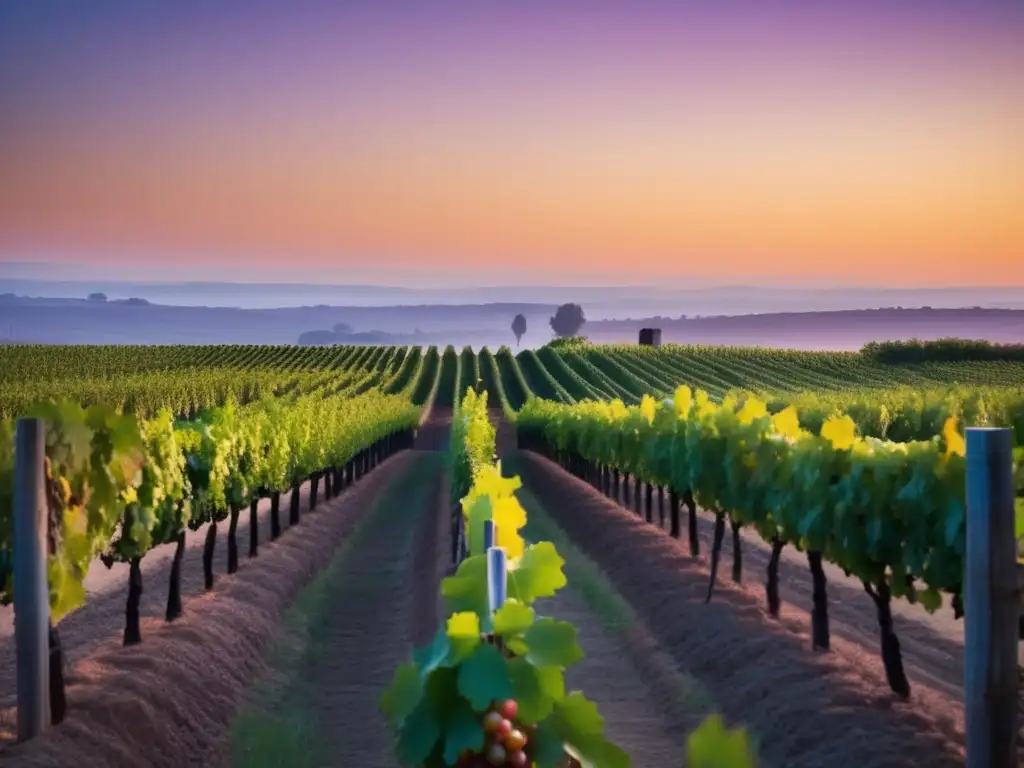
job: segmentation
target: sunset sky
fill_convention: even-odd
[[[4,0],[0,5],[0,259],[180,268],[182,280],[245,265],[239,280],[289,272],[306,281],[321,269],[399,286],[428,267],[451,282],[543,282],[575,274],[579,283],[694,281],[749,284],[1024,285],[1024,2],[1017,0],[650,1],[516,0],[509,2],[228,0]]]

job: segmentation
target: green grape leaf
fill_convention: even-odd
[[[627,754],[604,736],[604,721],[594,704],[588,700],[582,693],[577,690],[555,704],[552,721],[568,752],[574,756],[581,764],[582,768],[630,768],[631,762]]]
[[[448,665],[451,649],[451,645],[445,628],[439,628],[429,645],[413,650],[413,659],[423,675],[427,675],[436,668]]]
[[[564,766],[565,750],[561,735],[552,720],[548,719],[539,723],[531,740],[534,761],[537,768],[560,768]]]
[[[475,499],[471,507],[468,511],[468,543],[470,556],[484,555],[484,527],[483,523],[493,519],[493,510],[490,496],[485,494]]]
[[[584,658],[584,653],[576,641],[577,631],[573,625],[567,622],[545,617],[536,621],[527,631],[524,639],[528,648],[528,659],[537,666],[558,666],[567,668]]]
[[[519,706],[519,718],[525,723],[539,723],[549,716],[553,710],[555,701],[561,700],[565,695],[564,671],[559,667],[536,667],[524,658],[517,658],[509,661],[507,665],[509,675],[514,691],[514,696]]]
[[[495,701],[511,698],[514,693],[505,659],[494,645],[483,644],[467,659],[461,664],[458,674],[458,690],[477,711],[483,711]]]
[[[399,722],[405,719],[422,700],[424,692],[424,682],[419,669],[415,663],[408,663],[401,666],[396,670],[392,684],[381,696],[380,705],[382,710],[394,722]]]
[[[494,614],[494,632],[504,638],[508,638],[526,631],[534,624],[535,614],[533,609],[514,599],[510,599]]]
[[[408,766],[421,765],[430,755],[441,736],[441,730],[436,713],[429,698],[423,698],[403,722],[399,730],[396,751],[400,764]]]
[[[448,716],[444,736],[444,760],[447,765],[455,765],[459,755],[465,748],[480,752],[484,745],[484,733],[480,716],[476,713],[463,701],[459,700],[458,704],[453,712]]]
[[[719,715],[711,715],[688,737],[686,749],[687,755],[687,765],[691,768],[755,768],[755,759],[748,735],[744,729],[727,730],[724,726],[722,719]]]
[[[522,603],[529,604],[540,598],[553,596],[558,590],[566,585],[567,581],[562,569],[565,561],[561,558],[552,542],[542,541],[528,547],[515,568],[508,572],[508,596],[516,599]]]
[[[482,625],[486,627],[491,621],[489,610],[487,590],[487,556],[480,555],[467,558],[460,564],[455,574],[442,580],[441,591],[448,614],[471,611],[480,617]]]
[[[446,633],[450,644],[450,650],[448,654],[449,661],[456,664],[470,655],[481,644],[480,625],[480,620],[477,614],[471,611],[467,611],[453,614],[448,620]]]
[[[918,602],[930,613],[934,613],[942,607],[942,596],[940,590],[930,587],[917,593]]]

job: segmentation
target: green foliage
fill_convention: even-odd
[[[566,622],[538,616],[532,606],[537,599],[549,597],[566,585],[563,560],[549,541],[524,546],[518,532],[526,523],[526,515],[513,493],[521,485],[518,478],[502,478],[499,464],[489,464],[494,448],[494,430],[487,417],[486,394],[468,390],[457,415],[452,444],[454,468],[461,484],[469,483],[463,503],[471,543],[470,554],[440,586],[448,619],[429,645],[415,650],[412,663],[398,667],[391,687],[381,697],[381,707],[396,735],[396,756],[403,766],[454,766],[464,749],[480,751],[484,745],[483,714],[497,702],[514,699],[518,706],[518,723],[537,727],[530,739],[529,756],[539,768],[559,768],[569,750],[586,766],[629,766],[628,756],[604,737],[604,723],[594,706],[579,692],[566,693],[564,672],[583,658],[575,627]],[[498,542],[507,552],[507,601],[492,614],[487,593],[487,556],[482,547],[481,532],[485,519],[496,523]]]
[[[567,350],[569,351],[585,349],[591,346],[587,337],[579,336],[570,336],[572,337],[557,338],[552,340],[543,346],[549,348],[557,350]]]
[[[1024,362],[1024,344],[999,344],[984,340],[975,340],[955,338],[945,338],[932,341],[923,341],[919,340],[871,342],[862,347],[861,354],[866,357],[885,364],[903,364],[929,362],[1004,361],[1011,362]]]
[[[496,430],[490,420],[487,409],[488,395],[486,390],[478,394],[474,389],[467,389],[453,420],[450,438],[451,492],[451,500],[454,505],[467,495],[479,469],[491,462],[494,456],[496,441]]]
[[[777,537],[802,549],[812,549],[869,584],[887,583],[894,595],[920,599],[926,608],[935,609],[940,591],[957,592],[962,582],[965,526],[963,439],[950,419],[931,440],[899,443],[859,437],[852,418],[836,415],[822,424],[819,435],[803,430],[793,409],[773,415],[757,398],[727,399],[719,406],[712,403],[706,394],[681,388],[673,402],[659,404],[648,398],[638,407],[625,407],[621,402],[566,405],[531,400],[518,415],[519,427],[548,441],[556,450],[632,474],[646,482],[666,484],[678,492],[691,491],[702,508],[727,511],[742,524],[754,526],[765,539]],[[914,579],[923,587],[907,587]]]
[[[595,706],[579,692],[565,693],[564,671],[584,657],[575,640],[576,632],[572,625],[547,618],[537,618],[527,605],[510,600],[494,619],[494,636],[481,637],[479,617],[475,611],[453,613],[429,646],[416,651],[413,662],[397,668],[392,685],[381,697],[381,706],[396,733],[396,756],[405,766],[454,765],[462,749],[479,749],[483,744],[482,714],[495,702],[514,698],[519,706],[519,722],[537,726],[538,753],[533,754],[539,767],[556,768],[569,748],[586,766],[629,766],[629,758],[604,736],[604,723]],[[502,652],[490,639],[497,639],[506,650]]]
[[[50,533],[54,541],[48,567],[52,619],[56,621],[85,602],[83,580],[90,564],[98,555],[125,561],[143,556],[153,546],[172,540],[187,526],[194,528],[211,519],[221,520],[231,508],[242,508],[264,485],[279,489],[282,478],[294,482],[327,467],[340,466],[364,446],[418,422],[419,410],[402,397],[371,392],[357,397],[302,395],[290,402],[272,398],[237,407],[229,396],[224,407],[204,410],[195,420],[175,423],[168,408],[147,420],[100,405],[84,407],[70,401],[37,405],[26,414],[45,420]],[[11,421],[0,421],[0,553],[11,550],[14,456],[14,427]],[[0,563],[0,601],[9,602],[11,595],[10,563]]]
[[[755,768],[757,764],[755,750],[748,735],[744,729],[726,729],[720,715],[711,715],[698,728],[689,735],[686,747],[687,767],[692,768]]]

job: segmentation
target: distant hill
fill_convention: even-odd
[[[302,335],[303,343],[380,343],[395,344],[516,345],[510,326],[513,317],[521,312],[527,319],[527,330],[522,347],[537,347],[552,339],[548,321],[556,308],[554,304],[516,303],[366,307],[319,306],[271,309],[247,309],[136,304],[130,302],[75,299],[29,299],[0,295],[0,336],[11,343],[130,344],[296,344]],[[961,337],[1008,343],[1024,341],[1024,310],[990,309],[890,309],[770,313],[688,318],[679,316],[589,321],[581,332],[595,342],[636,342],[641,327],[661,327],[664,341],[700,344],[736,344],[814,349],[858,349],[869,341]],[[330,330],[342,323],[350,329],[343,337],[333,337]]]
[[[1003,343],[1018,343],[1024,341],[1024,310],[968,308],[964,309],[898,308],[823,312],[799,312],[683,318],[654,317],[641,319],[609,320],[587,323],[585,334],[592,340],[600,342],[635,342],[642,327],[661,327],[663,342],[695,344],[772,346],[811,349],[858,349],[869,341],[920,339],[931,340],[950,337],[980,339]]]
[[[147,305],[116,301],[88,301],[84,299],[30,299],[0,294],[0,335],[13,341],[42,343],[161,344],[295,344],[302,334],[345,324],[358,334],[384,334],[389,343],[409,344],[415,336],[433,344],[444,338],[469,339],[466,343],[515,343],[510,327],[513,316],[520,313],[526,315],[530,329],[526,341],[535,336],[537,345],[551,338],[547,322],[556,307],[542,304],[490,304],[363,307],[324,306],[265,309]],[[368,337],[362,343],[375,343]]]

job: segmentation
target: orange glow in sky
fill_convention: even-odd
[[[1024,285],[1024,57],[1014,29],[992,29],[988,39],[954,45],[933,30],[872,42],[870,37],[799,38],[761,50],[737,38],[686,52],[687,40],[700,41],[700,29],[650,41],[630,56],[625,42],[601,59],[601,45],[615,30],[583,27],[570,53],[540,47],[545,62],[529,64],[527,43],[498,37],[456,55],[456,65],[372,45],[335,55],[329,40],[310,39],[218,58],[216,39],[166,44],[137,63],[92,49],[66,52],[40,87],[64,88],[62,98],[23,98],[25,110],[0,119],[0,259],[17,260],[25,248],[75,260],[76,248],[109,249],[111,264],[153,247],[179,254],[184,265],[220,252],[224,261],[252,266],[375,264],[384,277],[428,261],[439,269],[466,273],[492,261],[521,268],[524,277],[542,282],[549,267],[621,271],[632,280],[683,277],[750,284],[808,279],[879,285]]]

